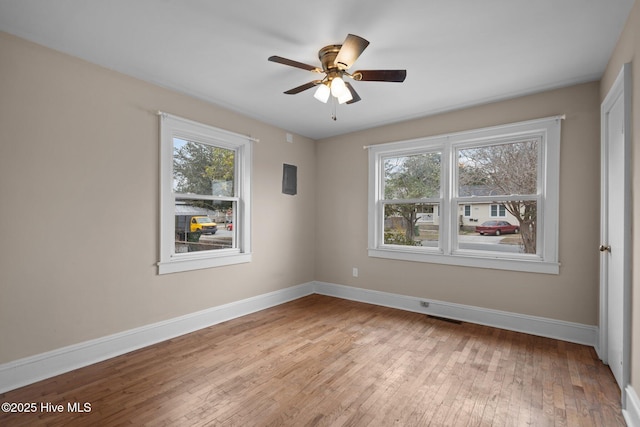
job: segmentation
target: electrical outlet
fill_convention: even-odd
[[[427,301],[420,301],[420,306],[423,307],[429,307],[429,302]]]
[[[353,267],[352,273],[353,277],[358,277],[359,273],[359,272],[357,267]]]

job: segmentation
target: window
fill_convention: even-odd
[[[167,114],[161,112],[161,226],[159,274],[170,273],[247,262],[251,261],[250,242],[250,184],[251,140],[246,137]]]
[[[492,204],[490,208],[491,210],[491,217],[505,217],[506,215],[506,207],[503,205],[496,204]]]
[[[557,254],[560,124],[560,116],[452,134],[369,146],[370,173],[369,178],[369,256],[415,261],[556,274],[560,271]]]

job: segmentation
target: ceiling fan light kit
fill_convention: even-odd
[[[315,80],[284,92],[286,94],[296,94],[316,86],[318,87],[314,94],[315,98],[321,102],[326,103],[332,95],[339,104],[350,104],[360,101],[360,97],[351,84],[344,81],[345,76],[357,81],[403,82],[406,77],[406,70],[359,70],[351,73],[347,71],[359,57],[370,43],[363,38],[349,33],[342,45],[329,45],[321,48],[318,55],[323,68],[317,67],[278,56],[271,56],[267,60],[317,73],[325,73],[325,77],[320,80]],[[331,118],[336,119],[334,111]]]
[[[325,103],[328,101],[329,97],[331,94],[331,90],[328,85],[323,83],[324,84],[320,84],[314,95],[315,98],[321,102]]]

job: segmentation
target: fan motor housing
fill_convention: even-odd
[[[318,56],[322,64],[323,71],[328,74],[332,72],[340,71],[342,70],[339,66],[335,64],[335,59],[342,46],[343,45],[329,45],[324,47],[319,51]]]

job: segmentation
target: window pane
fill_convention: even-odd
[[[461,217],[458,229],[458,245],[459,249],[535,254],[537,252],[536,243],[537,205],[536,201],[511,201],[500,204],[477,203],[472,205],[474,214],[473,218],[465,218]],[[505,207],[505,217],[491,219],[494,207]],[[462,205],[459,205],[459,211],[463,209]]]
[[[440,197],[440,191],[441,153],[421,153],[423,154],[384,158],[384,199],[410,199]]]
[[[173,138],[174,147],[173,168],[174,172],[173,181],[173,191],[179,193],[188,193],[202,195],[227,196],[234,196],[234,173],[235,151],[186,140]]]
[[[384,204],[384,244],[402,245],[409,246],[424,246],[439,247],[439,204],[415,203],[407,204]]]
[[[512,195],[528,195],[537,194],[538,171],[538,153],[539,139],[496,145],[461,149],[457,151],[458,165],[458,193],[460,197],[473,196]]]
[[[178,200],[175,204],[175,253],[182,253],[215,250],[235,247],[235,229],[233,220],[234,216],[233,202],[227,201],[193,200]]]

